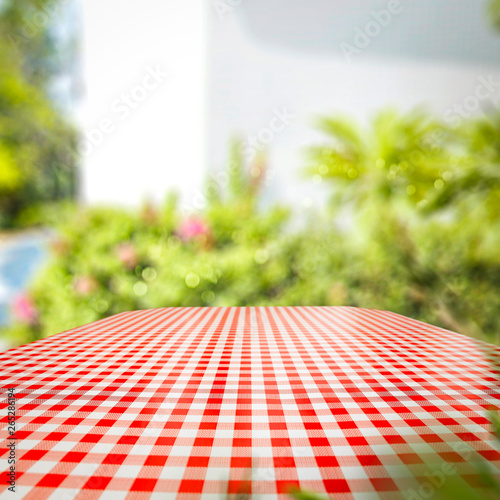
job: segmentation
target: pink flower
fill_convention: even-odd
[[[34,303],[31,298],[26,295],[22,294],[15,298],[12,304],[12,309],[15,316],[19,321],[32,325],[36,324],[38,320],[39,314]]]
[[[138,265],[139,261],[139,256],[134,246],[130,243],[126,242],[127,243],[120,243],[116,248],[117,257],[122,264],[129,269],[134,269]]]
[[[98,289],[98,282],[94,277],[90,276],[80,276],[75,279],[74,285],[74,289],[77,295],[86,296],[91,294]]]
[[[183,220],[177,232],[178,236],[184,241],[189,241],[191,240],[205,237],[206,239],[210,234],[210,229],[208,225],[202,219],[194,217]]]

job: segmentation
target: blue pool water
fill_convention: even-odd
[[[48,244],[50,236],[48,233],[38,232],[14,236],[3,242],[0,242],[0,326],[8,324],[10,320],[10,304],[15,297],[26,288],[36,272],[45,261],[48,253]]]

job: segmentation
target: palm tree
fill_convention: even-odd
[[[307,172],[331,183],[332,190],[332,204],[336,217],[348,211],[352,220],[352,235],[361,234],[366,252],[383,251],[395,265],[400,264],[406,270],[409,290],[407,299],[418,312],[420,308],[430,308],[440,323],[447,327],[475,337],[483,337],[483,333],[471,316],[470,312],[457,291],[433,262],[424,258],[419,242],[424,234],[429,234],[431,228],[439,232],[438,220],[446,215],[450,221],[456,220],[455,203],[463,188],[461,180],[464,175],[479,175],[477,165],[480,160],[471,152],[475,146],[464,140],[466,132],[462,127],[450,128],[420,109],[401,115],[392,109],[378,114],[370,126],[362,130],[347,118],[321,118],[317,127],[327,135],[327,141],[308,150]]]

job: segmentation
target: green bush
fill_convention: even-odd
[[[449,129],[423,113],[398,114],[390,111],[378,116],[372,129],[362,131],[341,119],[328,119],[321,124],[327,133],[325,144],[309,149],[309,171],[332,185],[332,201],[329,212],[312,214],[302,227],[290,223],[291,215],[285,207],[261,207],[260,189],[265,171],[263,165],[244,165],[239,147],[234,147],[225,187],[207,191],[207,207],[192,216],[181,213],[172,197],[161,207],[147,205],[138,211],[100,207],[67,209],[56,223],[58,237],[52,244],[52,261],[38,277],[28,293],[14,308],[19,320],[6,332],[17,342],[33,340],[127,310],[173,306],[346,305],[389,310],[479,338],[494,341],[500,325],[498,284],[500,279],[498,200],[500,185],[495,176],[500,162],[500,127],[495,119],[470,120],[459,129]]]
[[[355,242],[360,270],[354,275],[360,280],[350,288],[357,297],[356,303],[392,310],[479,338],[494,340],[500,331],[498,286],[500,282],[500,211],[500,114],[465,120],[457,127],[449,127],[421,110],[403,115],[390,110],[377,114],[371,127],[361,130],[347,119],[335,117],[320,120],[319,126],[325,132],[326,142],[308,149],[308,172],[329,184],[332,190],[331,215],[334,220],[349,214],[351,226],[344,236]],[[379,279],[388,279],[385,298],[374,293]]]
[[[18,343],[36,339],[128,310],[174,306],[339,305],[344,304],[406,310],[401,292],[404,269],[400,266],[388,273],[383,261],[373,267],[345,238],[328,220],[317,217],[308,221],[306,230],[291,231],[289,210],[281,207],[259,208],[259,192],[264,171],[244,164],[236,146],[228,173],[228,186],[216,193],[211,189],[206,209],[194,215],[182,215],[173,196],[160,208],[148,204],[137,212],[114,208],[67,208],[56,223],[58,236],[52,243],[52,259],[31,287],[28,296],[18,298],[14,305],[17,322],[5,332]]]
[[[148,205],[137,211],[101,207],[69,210],[58,223],[57,239],[52,242],[52,259],[33,284],[27,297],[13,307],[19,319],[7,333],[18,342],[36,339],[127,310],[173,306],[198,306],[211,305],[242,306],[249,305],[326,304],[332,302],[327,291],[337,282],[341,264],[337,253],[328,248],[323,255],[318,255],[316,244],[326,244],[320,229],[313,229],[308,239],[287,231],[288,210],[278,207],[263,211],[258,207],[260,178],[251,177],[236,154],[229,170],[229,186],[217,194],[211,193],[207,207],[201,214],[181,215],[175,199],[170,197],[161,208]],[[332,238],[332,248],[340,245],[340,239]]]
[[[54,28],[60,18],[56,9],[63,9],[62,4],[56,4],[51,0],[4,0],[0,8],[0,228],[16,226],[25,209],[56,200],[72,198],[75,193],[76,167],[76,132],[52,97],[54,79],[62,73],[65,63],[60,42],[54,38]],[[38,21],[46,18],[46,22]]]

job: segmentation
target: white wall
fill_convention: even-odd
[[[129,0],[84,0],[84,48],[86,95],[82,118],[87,139],[82,153],[84,157],[82,197],[88,202],[117,202],[135,205],[147,197],[161,199],[169,189],[178,189],[184,196],[183,207],[199,208],[203,198],[198,192],[208,169],[224,169],[230,138],[238,135],[248,142],[263,133],[269,153],[269,177],[265,195],[268,200],[283,199],[300,207],[325,200],[328,190],[301,178],[304,147],[319,140],[311,124],[316,115],[344,113],[364,121],[379,108],[391,105],[407,110],[422,102],[441,115],[473,94],[481,77],[500,80],[500,68],[493,63],[499,38],[483,37],[479,6],[475,11],[474,33],[468,31],[472,5],[461,0],[462,9],[455,10],[452,0],[439,0],[440,12],[434,26],[430,0],[419,10],[419,2],[404,3],[404,8],[349,65],[339,49],[339,38],[353,44],[354,29],[363,29],[373,18],[373,5],[383,8],[399,0],[379,0],[369,3],[358,0],[355,6],[339,0],[314,0],[313,4],[299,0],[254,0],[250,3],[233,0],[144,0],[140,2]],[[155,85],[147,70],[158,67],[170,73],[154,90],[140,90],[145,77],[147,86]],[[450,52],[449,47],[468,33],[469,51]],[[286,110],[294,116],[286,123],[276,122],[276,115]],[[498,103],[500,93],[497,88],[481,104]],[[445,21],[457,30],[449,40],[441,24]],[[123,95],[135,92],[140,102],[127,104]],[[437,39],[435,53],[423,40]],[[410,29],[418,11],[421,15],[420,24]],[[279,131],[268,134],[270,123],[278,124]],[[204,34],[205,22],[210,27],[208,41]],[[418,54],[419,39],[426,48]],[[398,44],[398,51],[388,50]]]
[[[440,116],[474,94],[481,78],[492,77],[497,83],[492,92],[480,104],[484,107],[498,103],[500,98],[500,58],[496,65],[486,61],[476,65],[467,60],[459,64],[456,59],[447,60],[447,47],[443,40],[441,53],[432,58],[395,56],[383,57],[375,51],[382,38],[393,37],[393,43],[406,44],[400,37],[397,16],[359,56],[353,56],[349,64],[335,42],[330,51],[297,49],[298,41],[305,47],[313,40],[317,46],[320,37],[316,31],[305,33],[304,25],[319,26],[306,4],[295,0],[294,22],[298,31],[297,43],[285,43],[273,32],[270,25],[285,22],[290,9],[288,3],[273,0],[272,5],[283,10],[283,17],[277,9],[272,16],[264,7],[250,19],[245,10],[250,4],[243,3],[220,16],[214,9],[210,10],[211,42],[210,63],[209,166],[217,171],[225,165],[229,139],[237,134],[247,142],[269,126],[276,109],[287,108],[294,116],[289,125],[275,135],[267,146],[269,153],[269,169],[272,174],[265,194],[268,200],[286,200],[300,209],[314,203],[323,203],[328,194],[327,186],[314,184],[303,178],[304,148],[323,139],[313,128],[313,119],[319,115],[345,114],[364,123],[378,110],[387,106],[394,106],[402,110],[409,110],[421,103]],[[345,40],[353,44],[354,26],[362,29],[371,17],[368,5],[367,16],[351,20],[351,29],[344,28]],[[440,27],[435,25],[419,36],[425,38]],[[316,4],[321,3],[333,11],[330,0],[315,0]],[[287,38],[293,38],[289,26]],[[336,26],[342,24],[341,19],[336,19]],[[288,28],[279,27],[285,35]],[[265,0],[256,0],[262,6]],[[402,11],[401,16],[412,13]],[[323,28],[327,34],[328,23]]]
[[[140,0],[84,0],[83,4],[84,18],[84,59],[85,101],[82,105],[81,119],[84,135],[81,153],[83,159],[82,196],[86,202],[136,204],[147,198],[162,199],[167,191],[177,187],[188,193],[201,178],[204,171],[205,47],[205,26],[204,3],[199,0]]]

